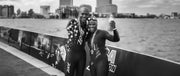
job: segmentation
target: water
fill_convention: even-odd
[[[180,62],[180,20],[176,19],[166,19],[168,20],[162,19],[115,19],[116,25],[120,35],[120,42],[113,43],[108,41],[107,42],[108,45],[115,46],[120,48],[127,49],[133,51],[144,53],[156,56],[165,58],[178,62]],[[32,31],[40,33],[49,34],[54,35],[52,36],[66,37],[67,33],[65,29],[67,24],[69,20],[53,20],[43,19],[45,20],[39,19],[0,19],[0,26],[13,27],[21,29],[26,30]],[[108,28],[108,19],[98,19],[98,28],[100,29],[107,30]]]

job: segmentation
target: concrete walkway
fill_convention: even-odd
[[[39,60],[38,60],[35,58],[26,54],[27,53],[24,53],[8,45],[1,42],[0,43],[0,76],[65,76],[63,75],[65,74],[60,71]]]

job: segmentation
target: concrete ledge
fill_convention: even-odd
[[[29,55],[20,51],[21,50],[17,50],[17,49],[10,46],[4,43],[0,42],[0,48],[13,55],[25,61],[38,68],[50,75],[55,76],[64,76],[64,73],[59,70],[58,70],[47,64]]]

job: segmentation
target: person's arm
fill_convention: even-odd
[[[114,35],[109,34],[106,30],[105,34],[105,38],[109,40],[109,41],[116,42],[120,41],[120,39],[119,34],[117,30],[113,30]]]
[[[109,41],[116,42],[120,41],[119,33],[118,32],[115,26],[115,22],[113,21],[112,20],[110,24],[113,29],[113,33],[114,35],[109,34],[106,30],[105,37],[105,38],[109,40]]]
[[[78,21],[75,19],[71,19],[68,23],[66,27],[67,28],[76,22]]]

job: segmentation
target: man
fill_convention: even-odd
[[[68,49],[67,53],[68,51],[67,58],[67,72],[64,74],[67,76],[75,76],[73,75],[79,76],[83,76],[84,71],[86,63],[86,53],[84,48],[84,44],[85,40],[87,34],[86,21],[89,16],[89,12],[90,12],[87,8],[83,7],[81,9],[80,7],[79,18],[77,19],[73,19],[69,22],[67,26],[68,36],[68,40],[66,46],[67,50]]]
[[[89,18],[88,19],[88,23],[87,21],[88,27],[88,31],[90,32],[88,36],[89,36],[87,42],[90,49],[90,55],[91,57],[90,62],[90,66],[91,76],[107,76],[108,74],[109,64],[108,66],[109,62],[108,64],[107,50],[105,44],[106,40],[112,41],[114,42],[118,42],[120,40],[119,35],[117,29],[116,31],[115,23],[116,22],[112,21],[110,23],[111,28],[113,28],[113,31],[114,35],[109,34],[107,31],[97,29],[97,19],[95,17],[91,17]]]

